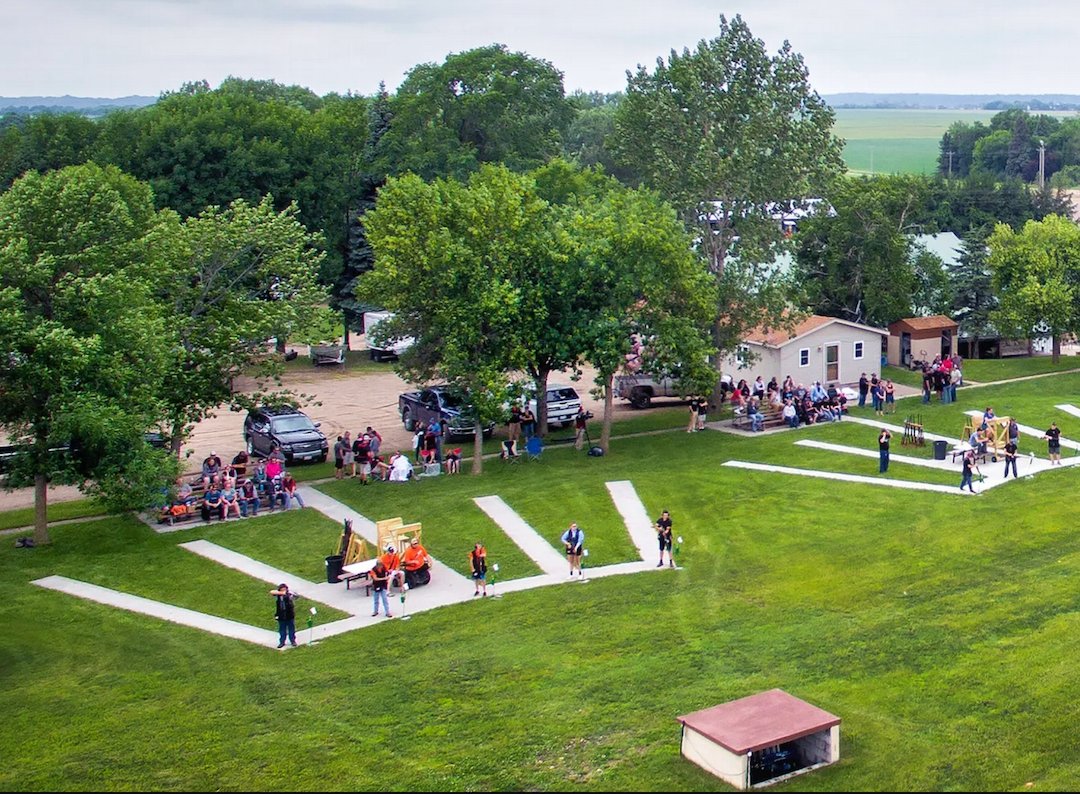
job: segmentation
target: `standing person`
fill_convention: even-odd
[[[286,583],[281,583],[277,589],[269,591],[269,594],[276,597],[275,616],[278,623],[279,639],[278,649],[283,648],[287,637],[293,648],[297,646],[295,634],[295,594],[291,592]]]
[[[869,380],[868,380],[865,372],[863,372],[860,377],[858,384],[858,396],[859,394],[858,405],[860,408],[865,407],[867,395],[869,391]]]
[[[933,375],[928,366],[924,364],[922,371],[922,403],[927,404],[931,401],[933,381]]]
[[[379,612],[379,604],[381,599],[384,613],[387,618],[393,617],[390,611],[387,593],[391,574],[380,557],[376,562],[368,575],[373,597],[373,617],[378,616]]]
[[[705,397],[701,397],[698,401],[697,424],[696,430],[704,431],[709,409],[708,402]]]
[[[964,453],[962,468],[962,480],[960,486],[961,492],[966,484],[970,492],[975,493],[973,486],[973,470],[976,468],[974,452],[970,450]]]
[[[697,399],[691,398],[689,405],[689,421],[687,429],[688,433],[696,432],[698,425],[698,412],[699,408]]]
[[[354,441],[351,437],[350,431],[346,431],[342,439],[342,448],[343,470],[349,468],[349,478],[354,478],[356,474],[355,449]]]
[[[471,576],[474,581],[474,597],[482,596],[487,597],[486,588],[486,550],[481,542],[477,542],[470,552],[469,557]]]
[[[950,380],[949,382],[950,398],[952,402],[957,402],[957,389],[962,378],[960,370],[953,368],[950,372],[949,376]]]
[[[334,442],[334,480],[340,480],[345,479],[345,442],[339,434],[338,440]]]
[[[579,410],[575,418],[575,448],[580,451],[583,447],[585,434],[587,427],[587,422],[586,413],[583,407],[579,407]]]
[[[369,438],[369,444],[373,460],[378,458],[381,448],[382,438],[380,434],[370,426],[368,426],[365,432]]]
[[[873,407],[876,415],[880,416],[884,416],[884,410],[885,388],[883,382],[876,380],[876,374],[874,378],[876,382],[872,382],[871,387],[871,392]]]
[[[571,523],[569,527],[561,536],[561,540],[564,544],[570,569],[570,576],[572,577],[576,571],[579,576],[583,576],[580,566],[580,562],[583,550],[584,536],[584,532],[578,528],[577,523]]]
[[[510,410],[510,414],[507,423],[508,438],[511,442],[515,442],[519,439],[520,435],[522,420],[520,407],[517,405],[513,405]]]
[[[1020,435],[1019,428],[1015,418],[1010,418],[1007,433],[1009,442],[1018,447]]]
[[[358,466],[361,484],[366,486],[368,484],[371,471],[371,464],[372,454],[371,450],[370,437],[365,433],[357,438],[353,446],[354,460],[354,472]]]
[[[1045,432],[1042,438],[1048,441],[1048,453],[1052,465],[1061,465],[1060,444],[1061,431],[1053,421],[1050,426]]]
[[[526,403],[521,413],[521,423],[522,431],[526,439],[532,438],[535,434],[535,428],[536,420],[535,415],[528,403]]]
[[[1014,478],[1018,478],[1017,467],[1017,452],[1018,448],[1016,443],[1010,438],[1004,447],[1005,457],[1005,469],[1004,476],[1006,480],[1011,466]]]
[[[425,430],[423,423],[419,420],[415,425],[415,430],[413,440],[414,458],[415,462],[420,463],[422,459],[423,454]]]
[[[890,431],[886,428],[882,428],[879,434],[878,440],[879,448],[879,473],[883,473],[887,472],[889,464],[889,445],[891,437]]]
[[[664,555],[665,550],[667,551],[669,566],[674,568],[672,553],[672,522],[668,510],[663,510],[660,518],[656,522],[656,526],[658,535],[659,553],[660,558],[657,567],[663,567]]]
[[[884,382],[884,390],[885,396],[886,412],[890,414],[895,413],[895,387],[891,379],[886,379]]]
[[[434,462],[442,463],[442,452],[443,437],[445,431],[444,422],[440,417],[436,417],[429,425],[429,430],[434,439],[435,451]]]

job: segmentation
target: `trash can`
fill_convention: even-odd
[[[338,578],[342,572],[344,557],[343,555],[332,555],[325,558],[326,568],[327,582],[332,584],[339,582]]]
[[[948,441],[943,440],[934,440],[934,460],[945,460],[947,452]]]

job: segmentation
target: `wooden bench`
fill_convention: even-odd
[[[192,499],[187,506],[187,512],[177,514],[173,513],[170,505],[160,510],[159,523],[167,524],[171,526],[194,519],[201,519],[201,511],[205,500],[201,478],[198,485],[193,484]],[[270,495],[264,492],[259,494],[259,509],[270,511]],[[215,519],[212,514],[211,520]]]
[[[766,430],[779,427],[783,427],[787,425],[781,411],[775,410],[771,410],[763,412],[762,430]],[[745,413],[732,418],[731,426],[736,429],[752,432],[752,423],[749,415]]]

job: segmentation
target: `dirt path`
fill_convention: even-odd
[[[283,376],[283,386],[314,396],[319,405],[308,405],[303,409],[332,442],[347,430],[355,434],[371,426],[383,436],[383,449],[412,449],[412,435],[404,429],[397,411],[399,394],[412,388],[387,366],[385,370],[351,371],[330,367],[292,370]],[[216,451],[224,460],[230,460],[243,446],[242,429],[243,415],[223,408],[216,415],[200,422],[182,451],[188,471],[198,471],[203,459]],[[578,392],[586,409],[602,417],[602,403],[589,395],[595,373],[586,367],[583,376],[576,384],[567,372],[552,375],[550,382],[572,385]],[[0,491],[0,511],[33,506],[33,489],[18,489],[13,491]],[[59,502],[83,498],[77,488],[66,486],[50,487],[49,502]],[[656,409],[634,410],[626,402],[616,401],[615,415],[640,415]],[[237,387],[242,390],[253,388],[253,384],[238,381]],[[668,407],[676,403],[665,400],[657,403],[657,408]],[[307,354],[300,348],[302,360]]]

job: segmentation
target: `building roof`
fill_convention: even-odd
[[[889,333],[894,334],[898,331],[929,331],[945,329],[954,329],[958,327],[958,323],[945,315],[934,315],[927,317],[915,317],[899,320],[889,325]]]
[[[889,333],[884,330],[843,320],[837,318],[818,315],[812,315],[796,325],[791,331],[775,328],[766,329],[760,326],[747,332],[744,338],[744,342],[780,348],[816,330],[832,324],[840,324],[885,336]]]
[[[736,754],[743,754],[789,741],[839,725],[840,718],[791,695],[779,688],[764,692],[676,718],[683,724]]]

